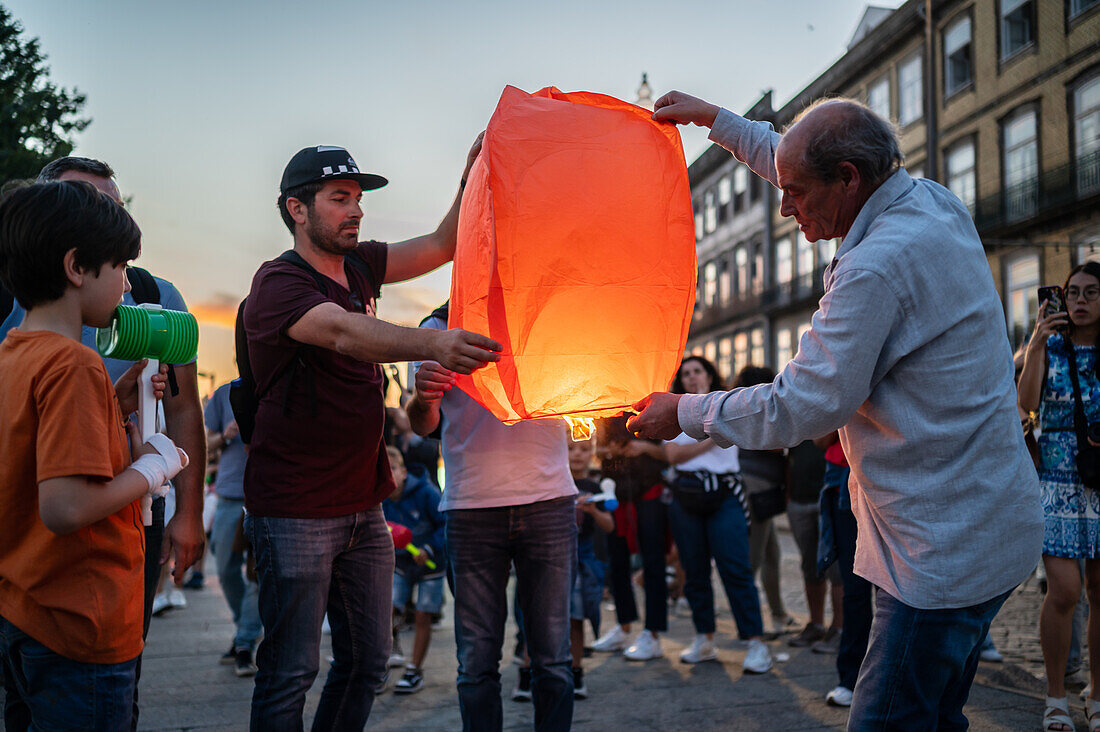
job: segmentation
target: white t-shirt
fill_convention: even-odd
[[[566,425],[562,420],[546,419],[524,421],[508,427],[460,389],[453,388],[443,396],[441,405],[442,449],[446,478],[440,510],[471,509],[522,505],[576,495],[577,490],[569,470]],[[446,329],[446,321],[432,317],[421,326],[438,330]]]
[[[714,474],[739,473],[740,469],[737,446],[723,448],[713,445],[710,449],[691,459],[675,465],[675,469],[687,472],[700,471],[706,471]],[[687,445],[697,444],[698,440],[686,434],[682,433],[666,444]]]

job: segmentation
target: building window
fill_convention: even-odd
[[[1069,4],[1070,8],[1069,17],[1072,19],[1089,9],[1099,4],[1100,4],[1100,0],[1070,0]]]
[[[828,266],[832,261],[840,244],[841,238],[837,238],[820,240],[816,243],[818,251],[818,262],[820,267]]]
[[[704,269],[704,304],[708,307],[713,306],[715,302],[717,274],[717,267],[716,262],[712,261],[705,264]]]
[[[750,361],[753,365],[762,366],[766,364],[765,350],[764,345],[764,332],[762,327],[757,327],[752,329],[751,334],[751,350]]]
[[[1035,38],[1035,0],[1001,0],[1000,21],[1001,60],[1007,59],[1031,45]]]
[[[792,329],[784,328],[778,331],[776,335],[776,366],[777,370],[782,370],[793,357],[792,338]]]
[[[975,152],[974,141],[971,137],[952,146],[945,154],[946,176],[947,187],[960,199],[973,215],[975,208],[976,194]]]
[[[1028,108],[1013,115],[1004,121],[1002,126],[1005,211],[1008,220],[1014,220],[1032,215],[1036,211],[1038,192],[1038,147],[1036,111],[1032,108]]]
[[[712,188],[704,194],[704,230],[706,234],[712,233],[715,229],[717,224],[717,216],[715,196],[715,192]]]
[[[925,178],[924,170],[923,166],[917,166],[912,168],[907,168],[907,171],[912,179]]]
[[[1009,263],[1007,270],[1006,295],[1006,318],[1013,350],[1024,343],[1033,325],[1037,311],[1037,288],[1039,284],[1039,255],[1029,255]]]
[[[764,278],[765,265],[764,261],[764,249],[762,244],[757,243],[753,247],[753,258],[751,276],[753,294],[759,294],[763,291],[765,279]]]
[[[723,306],[729,304],[731,297],[731,278],[727,261],[723,259],[719,262],[718,287],[718,295],[720,302]]]
[[[973,80],[973,70],[971,54],[972,40],[971,20],[969,15],[964,15],[945,29],[943,37],[945,85],[944,94],[948,97],[970,85]]]
[[[698,204],[694,205],[695,235],[696,241],[702,240],[704,236],[704,218],[702,213]]]
[[[748,170],[744,165],[740,165],[734,170],[733,177],[734,210],[739,212],[745,208],[749,181]]]
[[[779,284],[785,284],[790,282],[792,278],[792,237],[785,237],[777,242],[776,249],[776,282]]]
[[[1074,116],[1075,151],[1078,190],[1081,195],[1090,194],[1100,190],[1100,73],[1079,86],[1074,92],[1073,102]]]
[[[731,198],[731,188],[729,176],[722,176],[718,183],[718,219],[719,223],[725,222],[729,216],[729,206]]]
[[[814,243],[808,240],[800,231],[797,236],[797,277],[802,278],[812,274],[814,262]]]
[[[744,366],[748,365],[749,348],[748,341],[748,334],[743,331],[736,334],[734,338],[734,361],[730,373],[736,376]]]
[[[717,348],[716,344],[713,340],[706,343],[704,347],[704,357],[713,364],[717,362]]]
[[[748,294],[749,284],[749,268],[747,247],[741,246],[735,250],[735,270],[736,274],[735,279],[736,286],[739,297],[743,297]]]
[[[923,113],[922,55],[918,53],[902,63],[898,68],[899,104],[898,122],[900,126],[906,126],[920,119]]]
[[[867,104],[870,109],[884,119],[891,120],[890,107],[890,95],[889,80],[888,76],[884,76],[869,87],[867,93]]]
[[[715,365],[723,379],[728,379],[732,369],[732,342],[731,338],[727,336],[720,339],[718,345],[718,361]]]

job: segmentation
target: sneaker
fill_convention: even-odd
[[[685,597],[681,597],[675,602],[675,617],[688,618],[692,617],[692,611],[689,603]]]
[[[628,637],[619,625],[616,625],[592,644],[593,649],[598,652],[618,652],[624,650],[628,645]]]
[[[743,665],[743,670],[748,673],[759,674],[763,674],[772,668],[772,658],[767,646],[761,641],[757,639],[753,639],[748,642],[748,650]]]
[[[399,640],[395,633],[393,640],[392,650],[387,663],[387,667],[390,668],[402,667],[406,665],[406,659],[401,648]]]
[[[383,694],[386,690],[390,675],[387,667],[380,682],[372,689],[376,697]],[[333,659],[330,658],[330,664]]]
[[[173,607],[166,593],[160,593],[155,596],[153,602],[151,612],[152,616],[159,616]]]
[[[843,686],[838,686],[826,694],[826,703],[831,706],[846,707],[851,707],[853,696],[853,691]]]
[[[231,645],[226,653],[223,654],[219,659],[219,664],[224,665],[233,665],[236,663],[237,653],[235,645]]]
[[[991,646],[980,651],[980,660],[984,662],[995,663],[1001,663],[1005,660],[1003,656],[995,647]]]
[[[423,676],[421,670],[411,666],[407,666],[403,676],[397,682],[394,689],[394,694],[411,694],[419,691],[423,685]]]
[[[841,634],[839,630],[833,628],[829,628],[822,639],[814,643],[811,650],[815,653],[822,654],[834,654],[838,653]]]
[[[194,570],[188,580],[183,583],[182,587],[186,589],[197,590],[203,589],[204,585],[204,576],[202,572]]]
[[[808,622],[801,632],[787,641],[787,645],[793,647],[805,647],[810,646],[825,637],[826,632],[823,626]]]
[[[777,636],[792,632],[797,625],[797,621],[792,617],[788,615],[773,615],[771,616],[772,632]]]
[[[574,687],[574,699],[586,699],[588,696],[588,691],[584,681],[584,677],[583,668],[577,667],[572,668],[573,675]]]
[[[516,685],[512,692],[511,697],[513,701],[531,701],[532,697],[531,686],[531,667],[521,667],[518,671],[518,676]]]
[[[680,653],[680,661],[683,663],[693,664],[707,661],[716,660],[718,656],[714,643],[704,634],[697,634],[692,644]]]
[[[187,601],[182,591],[176,587],[167,592],[167,600],[170,606],[175,609],[187,608]]]
[[[653,633],[647,630],[642,630],[632,644],[623,652],[624,657],[633,661],[646,661],[663,656],[663,651],[658,637]]]
[[[252,652],[248,649],[240,649],[235,652],[235,672],[238,677],[250,677],[255,675],[259,671],[252,658]]]

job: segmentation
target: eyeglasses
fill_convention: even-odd
[[[1083,296],[1087,302],[1093,302],[1100,298],[1100,287],[1094,286],[1090,286],[1082,290],[1076,287],[1068,287],[1065,292],[1067,301],[1074,301]]]

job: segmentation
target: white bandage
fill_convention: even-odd
[[[136,460],[130,466],[145,477],[149,485],[149,495],[157,497],[165,495],[168,489],[167,482],[178,474],[190,462],[183,450],[178,450],[172,441],[165,435],[156,432],[145,442],[158,452],[144,454]]]

